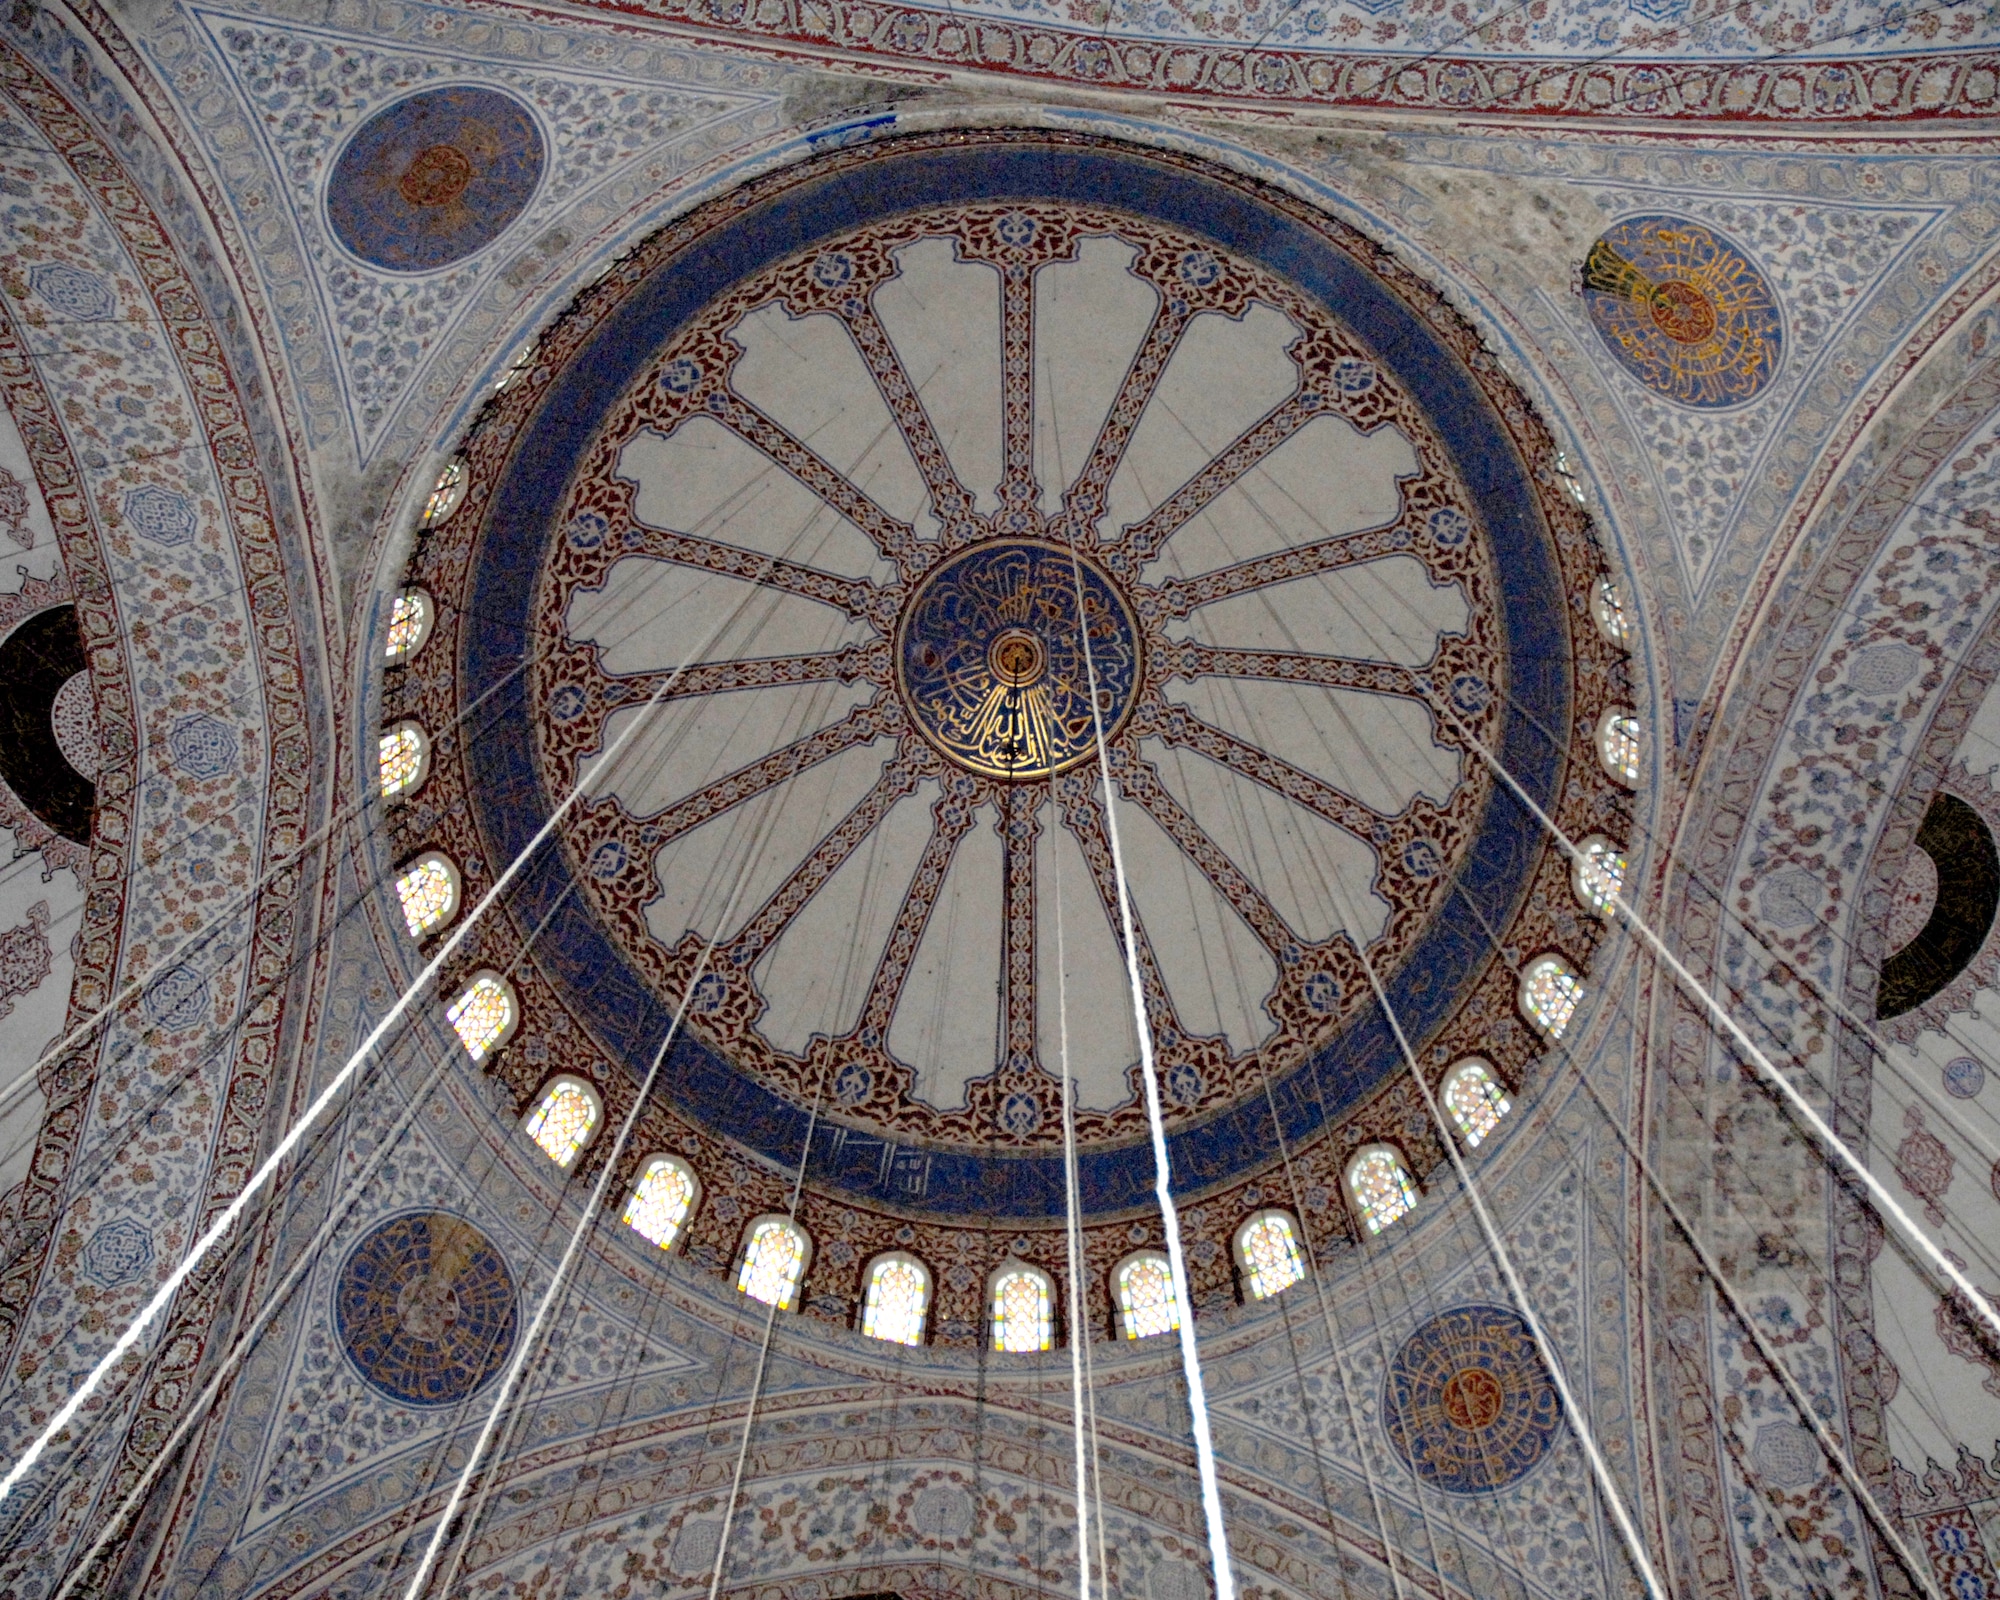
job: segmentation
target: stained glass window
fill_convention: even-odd
[[[1638,783],[1641,775],[1641,727],[1637,718],[1629,712],[1614,709],[1607,712],[1600,723],[1597,741],[1601,760],[1607,771],[1622,784],[1632,787]]]
[[[1625,609],[1620,588],[1608,577],[1600,577],[1595,586],[1592,598],[1592,615],[1599,629],[1606,639],[1621,646],[1627,643],[1630,636],[1630,622]]]
[[[402,660],[414,655],[427,639],[435,614],[432,600],[423,590],[412,588],[401,592],[395,600],[385,640],[385,659],[392,661]]]
[[[910,1346],[921,1345],[929,1293],[929,1275],[921,1264],[908,1255],[892,1254],[876,1258],[869,1270],[865,1297],[862,1332],[869,1337]]]
[[[752,1225],[738,1277],[738,1290],[763,1303],[790,1310],[808,1257],[804,1232],[784,1218],[771,1217],[758,1220]]]
[[[672,1157],[659,1157],[648,1163],[627,1204],[622,1220],[664,1251],[671,1249],[696,1200],[699,1188],[688,1165]]]
[[[1034,1268],[1011,1262],[993,1276],[991,1296],[993,1349],[1008,1353],[1031,1353],[1051,1349],[1053,1333],[1053,1285],[1047,1275]]]
[[[460,888],[457,873],[447,858],[433,851],[417,858],[396,878],[396,891],[412,938],[419,938],[449,921],[458,908]]]
[[[1531,1021],[1552,1038],[1559,1039],[1569,1024],[1584,993],[1583,985],[1574,970],[1558,957],[1545,956],[1532,963],[1525,972],[1519,1004]]]
[[[462,458],[451,461],[443,469],[427,499],[422,519],[426,526],[435,526],[451,516],[463,499],[467,488],[465,463]]]
[[[1303,1279],[1306,1270],[1293,1217],[1279,1211],[1264,1211],[1253,1216],[1239,1229],[1236,1239],[1237,1257],[1246,1275],[1248,1294],[1255,1299],[1269,1298]]]
[[[481,1062],[511,1033],[517,1017],[517,1005],[511,990],[502,979],[490,973],[477,975],[458,996],[447,1010],[447,1016],[473,1061]]]
[[[1599,835],[1583,841],[1579,848],[1583,860],[1574,866],[1574,889],[1580,899],[1593,910],[1602,913],[1607,912],[1624,885],[1627,868],[1626,856],[1609,840]]]
[[[1164,1255],[1149,1252],[1128,1258],[1116,1272],[1117,1293],[1125,1338],[1134,1340],[1171,1332],[1179,1328],[1180,1323],[1170,1264]]]
[[[1468,1147],[1475,1147],[1497,1128],[1501,1118],[1511,1109],[1511,1103],[1498,1079],[1486,1063],[1475,1059],[1462,1063],[1451,1072],[1445,1081],[1442,1098]]]
[[[1351,1162],[1348,1171],[1348,1184],[1358,1212],[1371,1233],[1377,1233],[1414,1210],[1418,1194],[1412,1179],[1396,1153],[1388,1146],[1365,1147]]]
[[[596,1094],[578,1079],[561,1077],[551,1082],[524,1124],[524,1131],[559,1167],[568,1168],[589,1141],[599,1121],[600,1111]]]
[[[416,788],[427,774],[429,744],[418,724],[405,722],[381,735],[379,752],[382,795],[387,798],[407,793]]]

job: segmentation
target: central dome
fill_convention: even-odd
[[[466,508],[429,541],[417,575],[464,617],[454,701],[501,694],[526,662],[528,717],[499,719],[464,755],[465,858],[511,860],[575,785],[587,790],[508,907],[542,979],[501,1070],[642,1075],[683,993],[694,999],[657,1103],[686,1151],[750,1149],[820,1192],[944,1219],[1043,1222],[1062,1214],[1060,1074],[1075,1080],[1084,1204],[1099,1215],[1150,1205],[1151,1168],[1096,732],[1101,718],[1178,1185],[1245,1183],[1276,1156],[1272,1119],[1301,1156],[1408,1076],[1360,959],[1365,949],[1412,1041],[1444,1061],[1478,1050],[1511,1074],[1532,1054],[1489,931],[1547,948],[1555,914],[1530,884],[1565,882],[1525,808],[1497,795],[1464,732],[1503,750],[1532,795],[1560,812],[1566,751],[1546,735],[1600,709],[1601,684],[1579,705],[1571,618],[1597,572],[1586,529],[1528,467],[1536,425],[1453,314],[1320,213],[1196,161],[1105,141],[1007,130],[892,139],[769,174],[661,234],[578,303],[468,443]],[[443,818],[458,767],[446,759],[430,785]]]
[[[1107,737],[1120,731],[1140,678],[1140,638],[1129,607],[1115,585],[1094,564],[1073,553],[1037,543],[1003,539],[979,544],[943,562],[920,584],[899,625],[898,682],[914,724],[944,755],[970,772],[1017,781],[1049,777],[1093,756],[1097,744],[1089,689],[1094,674],[1100,715]],[[1078,594],[1090,639],[1079,623]]]

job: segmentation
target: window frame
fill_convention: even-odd
[[[1421,1203],[1425,1191],[1416,1176],[1405,1153],[1398,1145],[1386,1140],[1373,1140],[1357,1148],[1343,1166],[1342,1186],[1349,1205],[1366,1238],[1380,1238],[1391,1228],[1413,1216]],[[1407,1180],[1411,1194],[1410,1204],[1405,1210],[1379,1224],[1372,1222],[1354,1185],[1355,1174],[1364,1161],[1377,1154],[1387,1154]]]
[[[572,1172],[599,1135],[605,1125],[605,1108],[601,1094],[589,1080],[571,1072],[558,1072],[545,1079],[517,1124],[537,1151],[564,1173]],[[528,1126],[555,1089],[565,1085],[580,1088],[591,1105],[595,1114],[589,1128],[568,1161],[557,1161],[528,1131]]]
[[[426,494],[419,520],[420,529],[437,528],[451,518],[464,502],[470,485],[469,463],[463,454],[455,454],[444,463]]]
[[[1600,635],[1608,642],[1622,650],[1629,650],[1633,628],[1631,613],[1626,603],[1623,586],[1607,572],[1599,576],[1593,585],[1590,600],[1591,615]],[[1622,632],[1612,626],[1608,616],[1614,613],[1618,617]]]
[[[864,1337],[903,1348],[921,1348],[928,1344],[931,1330],[930,1315],[935,1299],[935,1282],[929,1267],[912,1252],[904,1249],[892,1249],[872,1255],[863,1266],[862,1289],[854,1326]],[[922,1298],[917,1317],[918,1338],[912,1343],[869,1332],[866,1326],[877,1270],[892,1263],[904,1263],[915,1267],[922,1281]]]
[[[1558,1043],[1568,1031],[1588,991],[1582,972],[1559,951],[1548,949],[1523,964],[1517,992],[1517,1008],[1526,1020],[1545,1038]],[[1530,989],[1537,973],[1551,964],[1565,973],[1573,980],[1577,991],[1571,999],[1569,1015],[1559,1024],[1552,1028],[1539,1017],[1530,1002]]]
[[[1645,754],[1645,724],[1634,707],[1623,705],[1606,706],[1600,715],[1593,740],[1601,769],[1624,789],[1637,790],[1644,775],[1643,759]],[[1606,743],[1612,735],[1614,723],[1620,719],[1630,719],[1637,730],[1633,737],[1636,749],[1631,775],[1613,765]]]
[[[658,1151],[642,1160],[637,1166],[635,1179],[626,1186],[626,1205],[620,1210],[620,1222],[649,1246],[664,1255],[670,1255],[681,1249],[703,1196],[703,1187],[697,1173],[686,1159],[671,1152]],[[630,1221],[626,1214],[647,1179],[664,1165],[676,1168],[688,1182],[690,1193],[686,1208],[669,1240],[663,1244],[651,1238]]]
[[[421,585],[408,585],[398,590],[392,599],[389,623],[385,627],[385,643],[382,658],[385,665],[401,665],[409,663],[428,643],[436,623],[437,609],[435,599]],[[391,652],[386,642],[388,628],[393,625],[396,606],[406,599],[418,604],[418,620],[415,639],[406,649]]]
[[[1498,1088],[1507,1105],[1496,1114],[1501,1122],[1512,1113],[1515,1094],[1490,1059],[1474,1054],[1462,1058],[1451,1066],[1438,1083],[1438,1103],[1450,1119],[1457,1137],[1468,1150],[1476,1149],[1488,1139],[1498,1137],[1501,1130],[1497,1125],[1490,1133],[1476,1135],[1464,1127],[1451,1107],[1449,1097],[1453,1085],[1470,1071],[1476,1069],[1483,1071],[1490,1082]]]
[[[985,1287],[985,1302],[989,1349],[992,1353],[1014,1356],[1036,1355],[1055,1349],[1060,1341],[1061,1325],[1056,1283],[1052,1275],[1040,1267],[1010,1256],[988,1275]],[[1004,1279],[1021,1274],[1040,1280],[1048,1306],[1049,1341],[1046,1347],[1030,1351],[1011,1350],[999,1345],[996,1306],[999,1286]]]
[[[1238,1226],[1232,1237],[1232,1253],[1240,1275],[1245,1302],[1256,1303],[1271,1300],[1304,1282],[1311,1272],[1311,1264],[1306,1251],[1304,1233],[1298,1217],[1285,1207],[1263,1207],[1249,1214]],[[1300,1276],[1268,1294],[1259,1294],[1253,1286],[1257,1271],[1248,1256],[1247,1237],[1256,1225],[1274,1218],[1281,1219],[1288,1225],[1300,1267]]]
[[[445,1006],[445,1019],[455,1038],[475,1065],[483,1066],[511,1041],[517,1032],[522,1018],[522,1009],[518,993],[504,975],[491,968],[482,967],[468,973]],[[508,1020],[500,1032],[477,1055],[467,1046],[450,1011],[467,997],[482,979],[490,979],[500,987],[508,1002]]]
[[[1580,904],[1591,914],[1608,919],[1615,917],[1616,913],[1608,903],[1601,906],[1594,904],[1585,884],[1582,860],[1572,858],[1571,887]],[[1608,852],[1616,854],[1625,859],[1625,866],[1617,893],[1622,897],[1630,874],[1630,860],[1624,849],[1603,833],[1593,833],[1577,842],[1578,856],[1589,857],[1593,846],[1602,846]]]
[[[375,786],[382,801],[389,803],[401,802],[413,796],[428,779],[431,769],[432,745],[427,729],[415,718],[404,718],[381,729],[376,741]],[[416,733],[418,755],[416,771],[409,781],[392,792],[383,781],[381,743],[407,730]]]
[[[1161,1337],[1178,1332],[1178,1294],[1170,1292],[1169,1303],[1174,1309],[1175,1324],[1156,1333],[1138,1334],[1131,1330],[1130,1321],[1131,1315],[1125,1304],[1122,1291],[1124,1276],[1130,1267],[1144,1260],[1158,1260],[1166,1269],[1170,1290],[1176,1287],[1171,1258],[1163,1249],[1145,1247],[1128,1252],[1113,1265],[1110,1277],[1115,1326],[1120,1340],[1129,1343],[1138,1343],[1147,1338]]]
[[[432,849],[424,851],[406,861],[396,869],[394,881],[398,905],[411,938],[420,944],[449,926],[463,908],[463,879],[455,863],[444,851]],[[401,893],[402,882],[418,869],[433,862],[445,867],[450,888],[450,896],[447,909],[435,922],[421,930],[411,927],[408,910]]]
[[[742,1282],[743,1272],[759,1229],[767,1223],[781,1224],[795,1233],[801,1243],[801,1253],[796,1277],[789,1284],[789,1304],[777,1303],[775,1310],[797,1312],[803,1304],[806,1280],[814,1258],[814,1243],[810,1232],[786,1213],[768,1212],[753,1216],[745,1225],[731,1274],[732,1282],[737,1291],[759,1304],[770,1306],[774,1304],[751,1295]]]

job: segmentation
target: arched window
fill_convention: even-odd
[[[1560,1039],[1572,1019],[1585,991],[1582,982],[1572,967],[1559,957],[1551,955],[1534,960],[1525,970],[1519,1000],[1521,1008],[1530,1021],[1552,1039]]]
[[[1142,1252],[1126,1257],[1115,1270],[1114,1278],[1123,1336],[1133,1341],[1178,1330],[1180,1321],[1170,1262],[1165,1255],[1155,1252]]]
[[[524,1122],[524,1131],[561,1169],[568,1170],[593,1137],[602,1118],[601,1103],[594,1088],[578,1078],[564,1074],[552,1080]]]
[[[1500,1082],[1487,1062],[1474,1058],[1461,1063],[1448,1074],[1443,1083],[1441,1098],[1469,1147],[1475,1147],[1497,1128],[1501,1119],[1511,1108],[1511,1103]]]
[[[1613,778],[1626,787],[1636,787],[1641,777],[1641,726],[1636,716],[1628,709],[1612,707],[1607,709],[1600,720],[1597,733],[1597,744],[1602,764]]]
[[[1268,1210],[1255,1213],[1236,1231],[1235,1249],[1250,1298],[1264,1300],[1302,1280],[1306,1270],[1294,1217],[1282,1211]]]
[[[1347,1182],[1357,1211],[1370,1233],[1378,1233],[1414,1210],[1417,1200],[1415,1184],[1396,1151],[1388,1145],[1365,1146],[1348,1165]]]
[[[435,619],[435,607],[431,598],[422,588],[412,588],[401,591],[394,603],[385,641],[385,659],[392,662],[406,660],[414,655],[426,642]]]
[[[455,915],[460,903],[461,887],[459,875],[453,863],[441,853],[432,851],[417,857],[406,866],[396,879],[396,890],[409,932],[413,938],[420,938],[449,922]]]
[[[447,1009],[447,1018],[460,1038],[468,1054],[475,1063],[482,1062],[511,1037],[519,1021],[518,1001],[507,981],[491,971],[475,974]]]
[[[683,1225],[699,1198],[700,1184],[687,1164],[674,1156],[661,1156],[648,1161],[624,1211],[623,1221],[662,1250],[672,1250]]]
[[[1608,838],[1598,835],[1583,840],[1578,847],[1583,860],[1573,865],[1573,888],[1579,899],[1592,910],[1601,914],[1608,912],[1613,901],[1623,888],[1627,870],[1625,854]]]
[[[389,798],[410,793],[421,785],[428,773],[429,750],[428,739],[420,725],[406,721],[391,728],[381,735],[379,745],[379,766],[382,797]]]
[[[1602,635],[1610,642],[1622,647],[1629,642],[1631,630],[1630,620],[1625,609],[1620,587],[1607,575],[1598,579],[1593,591],[1591,606],[1593,619]]]
[[[772,1215],[755,1219],[748,1229],[738,1277],[739,1290],[754,1299],[782,1310],[791,1310],[810,1255],[810,1242],[804,1231],[785,1217]]]
[[[1030,1353],[1050,1350],[1053,1340],[1053,1282],[1045,1272],[1017,1261],[1008,1261],[991,1276],[989,1290],[994,1350],[1006,1353]]]
[[[909,1346],[921,1346],[931,1289],[930,1274],[916,1258],[901,1251],[875,1257],[867,1271],[862,1326],[862,1332],[869,1337]]]
[[[465,460],[461,457],[452,459],[443,469],[426,501],[422,519],[424,526],[434,526],[449,518],[463,500],[467,489],[466,466]]]

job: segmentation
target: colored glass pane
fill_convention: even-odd
[[[1052,1299],[1047,1278],[1029,1269],[1015,1269],[1002,1274],[994,1283],[992,1313],[994,1350],[1010,1353],[1031,1353],[1052,1348]]]
[[[738,1290],[765,1304],[789,1310],[804,1265],[805,1247],[803,1235],[789,1223],[779,1220],[767,1220],[756,1225],[746,1250],[738,1281]]]
[[[380,769],[382,793],[385,798],[401,794],[414,787],[422,774],[425,750],[423,733],[414,726],[406,725],[392,730],[380,738]]]
[[[871,1271],[866,1296],[862,1331],[869,1337],[911,1346],[921,1345],[928,1292],[927,1276],[918,1264],[904,1257],[892,1257],[877,1261]]]
[[[1608,578],[1600,578],[1595,588],[1592,601],[1593,617],[1603,635],[1611,642],[1624,645],[1630,637],[1630,624],[1619,587]]]
[[[1129,1262],[1120,1270],[1117,1288],[1127,1339],[1140,1339],[1173,1331],[1180,1326],[1170,1267],[1165,1257],[1145,1256]]]
[[[447,1017],[474,1062],[481,1061],[506,1033],[514,1018],[514,1002],[510,993],[497,979],[483,976],[474,981],[448,1008]]]
[[[557,1164],[567,1167],[584,1145],[597,1121],[598,1113],[594,1100],[581,1086],[568,1082],[558,1082],[550,1087],[525,1126],[529,1137]]]
[[[1577,866],[1576,887],[1579,895],[1590,908],[1601,913],[1607,911],[1623,887],[1627,866],[1625,855],[1607,840],[1593,838],[1582,845],[1581,850],[1584,860]]]
[[[1497,1128],[1502,1117],[1509,1111],[1511,1103],[1498,1081],[1483,1063],[1473,1062],[1459,1067],[1448,1080],[1443,1098],[1467,1145],[1475,1147]]]
[[[1281,1214],[1269,1213],[1255,1219],[1245,1228],[1241,1241],[1242,1257],[1248,1269],[1248,1287],[1252,1298],[1265,1299],[1300,1281],[1306,1275],[1303,1258],[1291,1219]]]
[[[694,1187],[691,1175],[677,1162],[659,1160],[650,1165],[629,1200],[623,1216],[623,1221],[663,1250],[670,1249],[693,1204]]]
[[[1349,1182],[1358,1210],[1371,1233],[1377,1233],[1415,1209],[1417,1195],[1413,1181],[1398,1159],[1388,1150],[1375,1150],[1363,1154],[1350,1169]]]
[[[1623,784],[1636,784],[1640,779],[1641,731],[1637,718],[1629,714],[1619,713],[1607,716],[1601,728],[1598,741],[1601,758],[1608,771]]]
[[[1523,1006],[1531,1020],[1552,1038],[1560,1038],[1570,1022],[1583,995],[1583,986],[1575,973],[1559,960],[1547,956],[1529,967],[1523,987]]]
[[[392,661],[408,657],[418,649],[427,637],[432,617],[431,602],[420,590],[405,590],[395,601],[385,643],[385,658]]]
[[[462,460],[453,460],[443,470],[426,502],[423,519],[427,525],[434,525],[447,519],[461,502],[466,491],[465,466]]]
[[[448,920],[456,909],[457,890],[450,867],[441,858],[433,856],[418,860],[396,880],[396,889],[411,937],[420,937]]]

